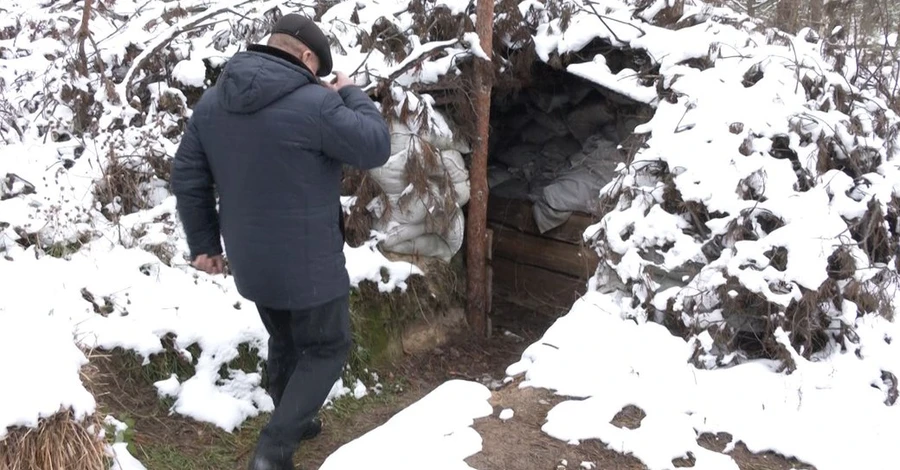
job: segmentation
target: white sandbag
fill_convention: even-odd
[[[406,197],[404,208],[400,208],[399,197],[395,196],[390,196],[392,209],[391,220],[400,224],[413,224],[422,223],[427,217],[429,213],[429,208],[434,207],[431,195],[411,195]]]
[[[456,193],[456,201],[459,206],[463,206],[469,201],[470,195],[470,184],[469,173],[465,166],[465,162],[461,153],[453,149],[441,151],[441,155],[443,167]],[[442,176],[440,175],[431,175],[434,176]]]
[[[419,133],[412,130],[405,124],[398,121],[391,124],[391,150],[392,154],[409,149],[413,143],[413,139],[421,139],[437,148],[439,150],[454,150],[464,153],[470,153],[471,149],[469,145],[460,139],[454,139],[452,135],[447,135],[445,131],[433,128],[431,131]],[[420,146],[420,141],[415,143]]]
[[[408,158],[408,152],[405,150],[393,153],[384,166],[373,169],[369,171],[369,176],[375,180],[386,194],[399,194],[403,192],[409,184],[407,178],[405,169]]]
[[[624,141],[628,137],[633,134],[635,130],[641,123],[641,121],[635,118],[625,118],[617,121],[617,131],[618,137],[620,141]]]
[[[458,210],[451,221],[451,225],[446,236],[436,233],[425,233],[424,224],[403,230],[402,234],[399,230],[391,237],[383,242],[386,250],[397,253],[412,255],[433,257],[441,259],[447,262],[459,251],[462,245],[465,231],[465,221],[462,211]]]
[[[510,170],[516,178],[521,179],[527,182],[532,180],[535,176],[540,173],[538,165],[539,161],[533,161],[521,167],[513,168],[511,166]]]
[[[522,112],[511,115],[505,118],[503,122],[504,127],[510,129],[514,131],[519,131],[525,128],[525,126],[533,121],[531,114],[526,112]]]
[[[611,111],[609,104],[605,100],[597,99],[592,99],[584,102],[570,112],[566,118],[565,122],[569,130],[579,141],[583,142],[591,136],[600,132],[605,125],[615,121],[615,116]]]
[[[492,190],[499,185],[513,178],[513,174],[503,168],[495,166],[488,167],[488,187]]]
[[[568,220],[572,212],[558,211],[551,208],[543,201],[536,201],[533,206],[533,216],[540,233],[544,233],[562,225]]]
[[[528,182],[518,178],[513,178],[497,186],[491,190],[492,194],[505,199],[526,200],[530,200]]]
[[[583,149],[580,141],[570,137],[556,137],[547,142],[543,147],[540,154],[547,159],[554,161],[561,161],[565,160],[571,155]]]
[[[457,206],[463,206],[468,203],[471,195],[470,193],[471,191],[470,184],[469,180],[457,183],[454,183],[453,188],[456,193],[457,201]]]
[[[537,123],[549,133],[551,137],[561,137],[568,134],[569,130],[565,120],[561,113],[557,112],[552,113],[536,113],[533,117],[536,123]]]
[[[541,158],[541,147],[536,145],[529,145],[517,145],[502,151],[498,152],[497,161],[511,168],[522,168],[528,164]]]
[[[623,160],[624,156],[618,148],[616,144],[605,139],[601,136],[592,136],[585,145],[585,150],[570,156],[569,162],[573,170],[580,170],[587,171],[595,175],[597,178],[605,183],[611,181],[616,175],[616,169]]]
[[[468,171],[465,166],[465,162],[462,154],[458,151],[450,149],[442,151],[441,154],[442,163],[449,177],[451,182],[456,183],[469,180],[469,176]],[[434,176],[440,176],[440,174],[435,174]]]
[[[567,94],[538,91],[534,89],[530,89],[528,90],[530,101],[539,109],[545,113],[550,113],[561,108],[570,102],[570,98]]]
[[[569,97],[569,105],[573,107],[579,105],[583,100],[589,96],[594,89],[591,85],[586,84],[582,86],[573,86],[568,88],[567,90]]]
[[[521,136],[521,142],[528,144],[543,145],[555,136],[555,135],[550,132],[539,123],[535,121],[533,121],[524,127],[522,131]]]
[[[598,134],[598,136],[610,141],[620,141],[618,134],[617,127],[616,123],[614,122],[605,125]]]
[[[425,256],[440,259],[446,262],[450,261],[455,253],[454,249],[450,245],[447,241],[438,235],[434,234],[425,234],[425,235],[390,246],[385,245],[385,249],[391,252],[416,256]]]
[[[439,182],[452,184],[459,205],[467,203],[470,197],[469,175],[462,154],[471,152],[470,146],[465,142],[454,137],[451,127],[442,113],[429,107],[427,131],[420,132],[412,130],[407,123],[393,122],[391,128],[391,146],[392,156],[384,166],[370,171],[369,175],[378,183],[387,197],[374,199],[369,205],[369,210],[377,217],[373,229],[383,233],[382,247],[387,251],[441,258],[448,261],[461,248],[464,229],[463,213],[459,206],[449,216],[453,228],[446,237],[434,233],[433,223],[428,220],[431,211],[444,205],[446,195],[438,191]],[[429,191],[425,194],[413,194],[406,170],[410,154],[429,144],[433,146],[440,152],[441,165],[429,170]],[[401,198],[404,203],[401,210]],[[389,207],[383,207],[386,202]]]
[[[389,251],[393,251],[389,249],[401,243],[427,234],[424,223],[410,224],[401,224],[391,221],[382,225],[376,224],[375,229],[383,234],[384,238],[382,242],[382,246]]]
[[[551,208],[558,211],[565,211],[589,213],[596,209],[600,195],[600,191],[606,182],[591,172],[583,171],[573,171],[558,178],[544,188],[542,200]]]

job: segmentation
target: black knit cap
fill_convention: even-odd
[[[272,34],[279,33],[285,34],[293,37],[304,43],[310,50],[316,54],[319,59],[320,65],[317,75],[321,77],[329,75],[332,70],[333,64],[330,45],[328,40],[322,31],[311,19],[299,14],[289,14],[284,16],[276,22],[272,30]]]

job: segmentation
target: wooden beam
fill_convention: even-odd
[[[471,188],[466,231],[467,245],[467,318],[470,328],[478,335],[484,337],[488,336],[487,307],[487,291],[486,246],[488,242],[486,234],[488,193],[487,172],[489,125],[493,70],[491,62],[494,8],[494,0],[478,0],[476,8],[476,32],[480,39],[481,48],[488,60],[475,58],[475,89],[476,139],[474,145],[469,176]]]
[[[587,291],[587,282],[582,280],[532,266],[518,264],[513,261],[497,256],[493,263],[493,274],[496,290],[507,297],[510,302],[540,310],[554,310],[546,313],[550,315],[554,315],[568,311],[574,302]]]
[[[594,274],[599,263],[599,259],[595,252],[586,246],[579,246],[533,235],[511,229],[505,229],[491,225],[494,232],[494,239],[493,248],[495,257],[500,257],[520,263],[538,267],[586,280]]]
[[[530,202],[490,196],[488,210],[488,221],[497,224],[512,228],[527,233],[579,245],[583,244],[583,232],[595,222],[589,214],[573,213],[567,222],[561,226],[541,234],[534,219],[533,212],[533,206]]]

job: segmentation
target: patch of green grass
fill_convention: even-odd
[[[56,258],[65,258],[77,252],[83,245],[79,242],[72,243],[56,243],[47,247],[45,251],[47,255]]]
[[[214,445],[199,449],[186,449],[180,448],[176,441],[168,443],[155,442],[141,445],[136,456],[148,469],[190,470],[195,469],[200,470],[227,469],[236,467],[235,463],[236,453],[234,449],[229,446]]]
[[[134,419],[129,415],[122,414],[118,419],[128,427],[122,431],[117,430],[114,425],[105,424],[104,426],[107,438],[110,443],[126,443],[128,452],[129,451],[133,456],[135,452],[134,440]]]
[[[259,355],[259,349],[248,343],[242,343],[237,346],[238,356],[234,359],[225,364],[222,364],[218,372],[221,379],[229,379],[231,370],[240,370],[246,373],[262,373],[264,382],[266,377],[264,364]]]
[[[396,402],[400,393],[406,389],[406,385],[401,379],[388,385],[382,384],[382,388],[381,392],[377,394],[370,390],[368,394],[361,399],[357,399],[351,396],[346,396],[333,401],[322,413],[324,419],[330,421],[334,420],[341,421],[348,419],[354,415],[362,412],[373,407],[390,406]]]
[[[67,258],[78,251],[92,240],[92,235],[89,233],[81,233],[74,242],[58,242],[50,244],[44,248],[44,252],[51,257],[64,259]]]
[[[395,401],[396,397],[392,394],[383,392],[379,395],[370,394],[360,399],[356,399],[352,397],[344,397],[334,401],[329,408],[323,411],[323,417],[328,420],[342,421],[348,419],[354,415],[364,411],[368,408],[375,406],[390,405]]]
[[[456,256],[451,263],[433,262],[424,267],[425,276],[412,276],[406,280],[407,288],[404,292],[396,291],[388,293],[382,293],[374,282],[362,281],[357,288],[351,291],[350,306],[354,347],[351,351],[348,362],[353,375],[364,377],[366,368],[377,368],[386,364],[402,352],[401,338],[406,328],[414,321],[425,319],[462,303],[464,299],[463,278],[464,267],[461,256]],[[382,278],[388,273],[382,272]]]
[[[132,453],[149,469],[158,470],[214,470],[240,468],[239,460],[248,458],[256,444],[260,431],[268,421],[269,415],[263,414],[243,422],[241,428],[230,434],[208,425],[197,423],[195,433],[206,435],[205,439],[188,446],[177,439],[167,439],[163,442],[138,438],[138,443],[130,447]],[[396,406],[399,394],[403,388],[398,382],[385,387],[382,393],[378,395],[372,393],[358,400],[352,397],[345,397],[337,400],[320,413],[327,429],[346,431],[347,424],[355,417],[375,409]],[[167,420],[166,416],[162,415],[153,419]],[[346,438],[359,437],[354,434]]]

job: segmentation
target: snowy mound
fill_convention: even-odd
[[[632,97],[652,98],[656,110],[651,121],[635,130],[643,137],[620,176],[603,193],[613,208],[587,236],[595,238],[602,260],[597,286],[622,285],[642,308],[639,317],[649,317],[687,335],[706,329],[713,341],[704,341],[697,361],[708,366],[730,363],[742,337],[760,338],[766,355],[791,360],[773,334],[779,328],[785,329],[794,350],[807,357],[855,342],[855,321],[870,312],[892,317],[896,290],[900,175],[897,163],[900,120],[877,93],[852,86],[846,70],[835,70],[836,59],[823,53],[824,42],[807,30],[797,37],[774,31],[755,31],[752,23],[702,21],[703,10],[690,18],[687,5],[684,14],[692,20],[675,31],[642,24],[637,28],[611,26],[617,41],[647,52],[658,66],[659,77],[651,87],[616,79],[606,70],[601,56],[592,63],[569,65],[570,72],[610,82]],[[548,36],[560,51],[573,46],[588,28],[600,28],[597,18],[581,17],[562,35]],[[678,44],[678,54],[671,54],[671,44]]]
[[[894,442],[900,433],[900,408],[884,404],[884,393],[872,386],[884,369],[900,373],[900,345],[886,343],[883,337],[900,335],[896,325],[876,315],[866,315],[857,324],[861,358],[853,351],[838,353],[818,362],[809,362],[794,352],[795,370],[790,374],[777,373],[779,363],[767,359],[716,370],[701,370],[690,363],[696,345],[671,335],[663,326],[650,322],[640,324],[620,318],[630,299],[590,292],[523,354],[522,360],[508,369],[510,375],[526,374],[522,386],[547,388],[574,399],[561,402],[549,412],[542,431],[558,439],[574,443],[589,439],[599,439],[618,452],[633,454],[652,470],[671,469],[673,460],[693,455],[695,469],[737,470],[738,466],[727,453],[740,441],[752,452],[772,451],[813,465],[820,470],[840,470],[852,468],[890,468],[900,455]],[[636,429],[621,428],[611,423],[615,415],[627,405],[639,407],[646,415]],[[724,455],[698,445],[698,436],[725,432],[733,437]],[[778,342],[791,352],[789,336],[780,329],[775,334]],[[841,442],[830,447],[822,442]]]
[[[74,420],[81,420],[95,412],[95,402],[93,396],[83,387],[79,373],[81,367],[88,362],[85,356],[73,343],[70,325],[51,316],[41,315],[32,315],[25,311],[5,313],[0,323],[0,342],[3,346],[0,352],[0,369],[8,379],[19,379],[28,386],[13,386],[9,383],[4,384],[0,399],[4,405],[0,409],[0,441],[8,434],[7,426],[37,427],[40,418],[48,418],[64,409],[72,409]],[[27,361],[22,355],[27,354]]]

